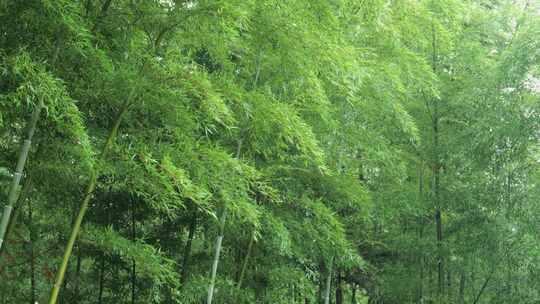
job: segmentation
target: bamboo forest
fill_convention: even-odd
[[[540,303],[540,0],[0,0],[0,304],[536,304]]]

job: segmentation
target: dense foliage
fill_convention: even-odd
[[[69,0],[1,0],[0,9],[0,205],[5,206],[0,238],[0,303],[185,303],[336,303],[537,303],[540,296],[540,183],[540,5],[535,1],[485,0]]]

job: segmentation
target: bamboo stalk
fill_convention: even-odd
[[[85,195],[80,207],[79,212],[72,228],[70,237],[65,249],[61,265],[57,273],[56,279],[50,297],[49,304],[56,304],[58,296],[67,268],[69,260],[85,214],[88,208],[89,203],[92,197],[97,184],[98,173],[97,170],[93,170],[91,174],[90,180],[85,191]],[[104,146],[99,157],[99,160],[103,160],[115,139],[118,129],[124,115],[130,106],[131,94],[127,101],[125,102],[120,111],[109,134]]]
[[[197,212],[196,207],[193,206],[193,212],[191,221],[189,227],[188,237],[185,244],[184,249],[182,264],[181,275],[181,288],[185,285],[187,281],[189,273],[189,263],[191,252],[192,244],[196,229],[197,225]]]
[[[34,242],[36,238],[36,232],[33,221],[33,213],[32,204],[29,199],[28,207],[28,211],[29,231],[29,243],[30,265],[30,272],[31,294],[31,302],[36,304],[36,297],[37,299],[36,290],[36,265],[35,261]]]
[[[2,219],[0,223],[0,249],[1,249],[7,230],[14,204],[17,202],[18,190],[20,182],[26,162],[36,128],[37,123],[39,119],[41,111],[44,106],[43,100],[40,99],[39,103],[34,110],[31,117],[26,136],[20,151],[14,175],[9,189],[8,200],[3,213]]]
[[[7,241],[20,213],[20,209],[21,204],[25,201],[28,196],[29,188],[30,190],[32,183],[32,179],[30,175],[25,181],[22,188],[19,196],[12,212],[12,214],[5,231],[4,236],[4,245],[0,247],[0,259],[6,250]]]
[[[220,218],[219,234],[216,240],[214,259],[213,261],[211,273],[211,279],[208,290],[207,304],[211,304],[212,303],[215,285],[215,281],[216,277],[222,243],[224,231],[225,222],[227,214],[226,206],[224,203],[222,214]],[[243,139],[241,138],[238,142],[236,154],[236,159],[240,159],[241,148],[242,150]]]
[[[100,261],[101,259],[99,270],[99,284],[98,295],[98,299],[97,303],[100,304],[102,304],[103,293],[104,287],[104,282],[105,276],[104,278],[105,268],[105,257],[103,252],[101,255]]]
[[[215,285],[215,282],[219,260],[223,237],[224,227],[227,214],[226,206],[223,206],[223,210],[220,219],[220,225],[219,234],[216,240],[215,252],[212,266],[211,275],[211,279],[208,290],[207,303],[208,304],[212,303]]]
[[[2,248],[6,235],[9,231],[10,227],[11,214],[13,210],[13,205],[17,202],[18,196],[18,190],[23,171],[24,169],[32,141],[41,112],[45,106],[42,98],[40,98],[37,105],[32,112],[31,119],[28,127],[25,141],[24,141],[20,151],[15,173],[9,189],[8,200],[4,210],[0,224],[0,251]],[[61,36],[57,40],[56,48],[53,54],[51,64],[54,66],[59,56]]]
[[[243,263],[239,277],[237,285],[238,288],[241,288],[242,283],[243,279],[244,278],[248,263],[251,253],[254,241],[255,241],[255,231],[253,231],[249,242],[245,258],[244,259]]]
[[[330,302],[330,296],[331,282],[333,263],[333,257],[330,262],[330,263],[326,280],[325,294],[324,297],[324,304],[329,304]]]
[[[131,304],[135,304],[135,300],[136,292],[135,290],[136,286],[136,263],[135,258],[132,258],[131,280]],[[134,200],[131,200],[131,234],[132,242],[135,242],[136,234],[136,230],[135,223],[136,225],[135,216],[135,208],[134,204],[135,204]]]

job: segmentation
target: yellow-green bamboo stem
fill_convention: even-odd
[[[55,283],[50,295],[49,304],[56,304],[59,292],[64,279],[70,257],[76,240],[85,214],[96,187],[98,174],[97,170],[93,170],[91,176],[90,180],[85,191],[85,195],[80,207],[79,211],[71,231],[71,234],[65,249],[61,265],[57,273]],[[99,160],[103,160],[115,139],[118,129],[124,115],[129,107],[130,97],[127,102],[122,107],[119,114],[114,123],[99,157]]]

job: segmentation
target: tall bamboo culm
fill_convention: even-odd
[[[239,288],[241,288],[243,280],[245,276],[245,274],[249,260],[254,242],[255,242],[255,231],[254,229],[251,235],[247,250],[246,255],[243,262],[240,274],[238,279],[237,286]]]
[[[8,200],[3,212],[1,221],[0,222],[0,258],[3,251],[3,244],[10,227],[11,217],[14,205],[18,199],[19,186],[32,142],[33,137],[42,111],[45,106],[42,98],[39,98],[37,106],[33,110],[30,121],[27,128],[26,138],[24,141],[20,151],[13,179],[8,192]],[[60,34],[58,34],[55,48],[51,62],[51,66],[54,66],[58,58],[62,39]]]
[[[326,284],[324,298],[324,304],[329,304],[330,302],[330,297],[331,281],[333,269],[333,265],[334,259],[332,258],[330,262],[330,263],[326,280]]]
[[[226,205],[224,203],[222,213],[220,218],[219,229],[219,234],[216,240],[215,250],[213,263],[212,265],[210,282],[209,284],[207,298],[207,304],[212,304],[214,291],[215,287],[215,283],[221,250],[225,224],[227,213]],[[243,139],[240,139],[238,142],[236,154],[236,159],[239,159],[242,147]]]
[[[14,175],[9,189],[8,200],[4,210],[0,224],[0,249],[1,249],[10,219],[13,207],[17,200],[19,187],[23,172],[28,156],[32,141],[41,112],[44,105],[43,100],[40,100],[32,114],[30,122],[27,129],[26,139],[24,141],[20,151]]]
[[[56,304],[59,292],[61,288],[67,268],[69,260],[85,214],[88,208],[89,203],[93,195],[97,183],[98,173],[96,170],[92,170],[90,180],[86,188],[84,198],[82,202],[77,216],[72,228],[70,236],[64,252],[64,254],[61,265],[57,273],[54,285],[50,295],[49,304]],[[104,159],[114,140],[118,131],[118,129],[124,115],[128,109],[130,104],[132,93],[123,105],[112,127],[98,159],[100,161]]]

